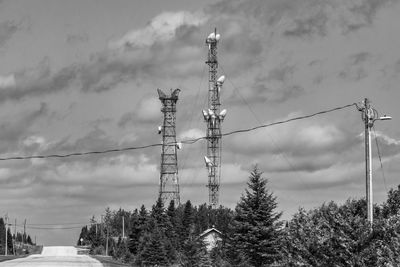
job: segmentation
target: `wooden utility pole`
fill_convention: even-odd
[[[16,229],[17,219],[15,219],[14,224],[14,231],[13,246],[13,250],[15,256],[16,254],[16,246],[15,246],[17,234]]]
[[[106,256],[108,256],[108,246],[109,232],[109,227],[107,227],[106,230],[107,231],[106,236]]]
[[[124,216],[122,216],[122,239],[124,240],[125,239],[124,224]]]
[[[23,240],[23,244],[27,243],[26,242],[26,218],[24,221],[24,229]]]
[[[8,253],[8,230],[7,232],[8,224],[8,215],[5,216],[6,221],[5,226],[6,226],[5,229],[5,254],[7,257]]]

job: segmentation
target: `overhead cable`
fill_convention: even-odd
[[[143,149],[154,147],[162,146],[162,143],[156,143],[142,146],[138,146],[106,150],[98,151],[78,152],[66,154],[35,155],[29,156],[0,157],[0,161],[16,160],[37,159],[60,158],[66,158],[76,156],[82,156],[98,154],[102,154],[120,152]],[[313,117],[319,115],[324,114],[343,109],[353,106],[357,107],[356,103],[353,103],[342,106],[322,111],[317,112],[312,114],[301,116],[296,117],[280,121],[264,124],[249,128],[236,130],[229,132],[220,134],[223,136],[227,136],[240,133],[250,132],[258,129],[265,128],[294,121],[300,120]],[[207,139],[206,135],[198,138],[192,139],[183,140],[176,143],[189,144],[193,144],[201,140]]]

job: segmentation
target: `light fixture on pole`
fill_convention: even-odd
[[[366,166],[366,190],[367,212],[367,218],[371,228],[373,224],[373,200],[372,179],[372,167],[371,150],[372,152],[371,145],[371,129],[374,125],[374,122],[378,120],[391,120],[392,117],[385,115],[380,117],[376,109],[372,108],[369,100],[366,97],[363,102],[361,107],[357,106],[358,110],[362,113],[362,118],[364,122],[365,130],[365,158]]]

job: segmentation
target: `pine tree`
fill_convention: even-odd
[[[278,259],[279,253],[279,241],[281,234],[279,229],[282,223],[278,221],[282,213],[275,212],[277,207],[276,198],[267,189],[267,180],[262,177],[262,172],[255,166],[249,178],[248,187],[245,191],[235,209],[236,214],[232,222],[232,230],[231,243],[232,247],[243,255],[252,266],[263,266],[274,263]]]

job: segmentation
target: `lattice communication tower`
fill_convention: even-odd
[[[179,185],[177,159],[177,151],[180,147],[180,143],[176,143],[176,132],[175,128],[176,116],[176,105],[180,89],[171,90],[170,95],[165,94],[161,89],[157,89],[160,100],[162,104],[161,112],[164,114],[163,125],[158,128],[159,134],[162,134],[162,143],[161,162],[160,175],[159,196],[164,204],[168,201],[173,200],[178,207],[180,203]]]
[[[206,44],[208,47],[208,57],[206,63],[209,67],[208,105],[208,110],[203,110],[204,119],[207,125],[207,131],[206,135],[207,139],[207,156],[204,157],[208,173],[209,203],[213,208],[217,208],[219,201],[219,193],[221,170],[221,150],[222,146],[221,141],[221,124],[226,114],[226,110],[225,109],[220,112],[220,93],[225,77],[223,76],[217,79],[218,60],[217,59],[217,45],[220,39],[220,34],[217,33],[215,28],[215,31],[208,36],[206,40]]]

